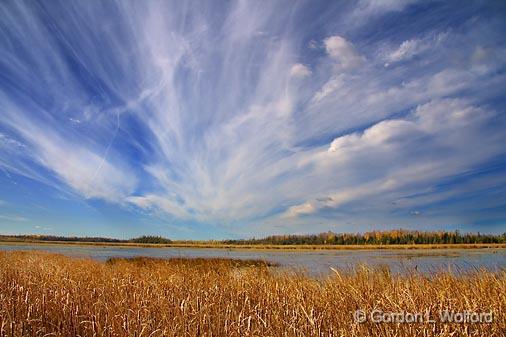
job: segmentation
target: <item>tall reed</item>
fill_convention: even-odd
[[[444,273],[427,276],[415,273],[406,276],[392,275],[386,270],[376,270],[363,267],[348,273],[335,271],[326,279],[314,279],[302,273],[285,273],[263,264],[251,261],[241,262],[222,259],[187,259],[159,260],[142,258],[134,259],[114,259],[106,263],[39,252],[1,252],[0,257],[0,336],[342,336],[503,336],[506,328],[506,271],[495,273],[480,271],[464,275]],[[440,310],[460,311],[493,312],[493,323],[392,323],[354,322],[353,313],[358,309],[370,312],[376,309],[386,312],[428,312],[435,317]]]

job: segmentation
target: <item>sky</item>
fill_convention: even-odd
[[[506,233],[506,2],[458,0],[258,1],[119,1],[81,0],[27,1],[5,0],[0,2],[0,234],[49,234],[127,238],[145,234],[181,239],[251,238],[274,234],[301,234],[327,231],[352,232],[401,228],[419,230],[455,230],[490,233]]]

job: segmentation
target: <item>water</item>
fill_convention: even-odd
[[[424,273],[430,273],[445,270],[451,270],[457,272],[465,272],[482,268],[492,271],[497,271],[502,268],[506,268],[506,249],[427,249],[405,250],[340,250],[290,251],[259,250],[183,248],[152,248],[105,246],[46,245],[28,244],[0,244],[0,250],[41,250],[76,257],[89,257],[102,261],[112,257],[124,257],[145,256],[162,258],[173,257],[215,257],[245,259],[257,259],[278,264],[286,269],[303,270],[314,276],[322,276],[331,272],[330,268],[349,269],[364,264],[374,267],[381,266],[388,266],[393,273],[404,273],[414,270]]]

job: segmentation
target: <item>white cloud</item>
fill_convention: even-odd
[[[405,120],[387,120],[380,122],[367,129],[361,134],[354,133],[339,137],[332,141],[327,152],[338,152],[344,149],[357,148],[361,146],[380,145],[388,142],[400,140],[407,138],[416,134],[418,130],[415,123]]]
[[[343,87],[345,84],[344,80],[342,76],[337,76],[332,78],[324,84],[320,90],[315,93],[312,100],[316,103],[320,102],[322,100],[326,97],[334,93]]]
[[[291,206],[283,215],[283,217],[291,218],[315,213],[318,209],[314,204],[310,202],[307,202],[299,205]]]
[[[311,71],[308,67],[302,64],[298,63],[292,66],[290,70],[290,75],[294,77],[304,78],[310,76],[312,72]]]
[[[148,194],[143,196],[131,196],[126,198],[126,201],[140,208],[147,210],[160,211],[171,215],[181,219],[188,219],[189,215],[188,211],[183,207],[173,200],[173,198],[168,196],[160,196],[152,194]]]
[[[448,33],[437,33],[435,34],[429,34],[421,38],[414,38],[403,41],[399,46],[387,51],[384,56],[385,65],[387,68],[390,64],[403,61],[407,61],[418,55],[422,55],[432,49],[438,48],[447,38]]]
[[[415,39],[410,39],[412,40],[407,40],[402,43],[398,48],[390,53],[386,57],[387,62],[391,63],[409,59],[419,53],[428,48],[428,46],[424,44],[421,40]]]
[[[0,148],[6,148],[10,150],[20,150],[24,148],[25,146],[24,144],[4,134],[0,133]]]
[[[434,100],[418,107],[404,119],[384,120],[363,131],[340,136],[332,141],[326,153],[316,153],[305,165],[313,161],[320,167],[317,173],[326,176],[332,171],[340,171],[340,176],[335,183],[345,183],[342,188],[336,189],[329,188],[325,194],[320,194],[302,203],[291,207],[284,213],[284,217],[296,217],[300,215],[314,214],[325,208],[338,208],[347,203],[358,201],[365,203],[376,196],[392,194],[401,195],[412,189],[414,190],[465,169],[473,163],[481,162],[502,151],[497,136],[484,137],[480,130],[495,114],[491,112],[471,105],[466,101],[455,99]],[[369,181],[353,182],[351,186],[347,186],[346,181],[354,181],[355,171],[369,172]],[[487,151],[475,152],[478,143],[486,147]],[[438,147],[445,147],[445,153],[439,153]]]
[[[117,25],[110,26],[100,7],[84,6],[77,1],[61,8],[71,23],[61,28],[90,81],[102,84],[87,91],[81,84],[82,79],[67,67],[66,56],[29,9],[19,17],[4,17],[13,34],[36,64],[31,72],[6,44],[4,56],[20,86],[40,91],[57,106],[48,110],[30,98],[31,90],[20,100],[8,94],[0,96],[1,127],[8,128],[9,140],[0,134],[0,166],[9,172],[20,173],[54,185],[40,165],[57,177],[60,183],[87,198],[100,198],[155,214],[168,214],[175,218],[211,224],[273,223],[283,211],[287,225],[294,224],[298,215],[318,215],[321,210],[332,211],[357,204],[365,208],[389,198],[401,198],[416,189],[424,190],[442,178],[481,164],[504,151],[497,145],[503,133],[487,129],[484,125],[500,113],[482,106],[489,97],[479,92],[483,88],[501,88],[505,81],[499,70],[505,57],[492,46],[477,48],[477,35],[451,36],[445,46],[428,37],[414,37],[392,47],[390,38],[398,42],[399,34],[378,41],[353,39],[362,52],[340,35],[307,42],[313,32],[303,33],[289,25],[307,13],[280,10],[281,3],[229,2],[212,15],[195,7],[166,2],[122,2],[118,7]],[[390,11],[401,11],[410,1],[360,1],[342,16],[361,25],[367,18]],[[322,31],[343,31],[348,36],[358,36],[355,25],[323,23]],[[105,24],[102,29],[85,25],[92,17]],[[383,63],[405,61],[405,67],[383,67]],[[425,62],[413,62],[414,55],[423,55]],[[97,45],[111,45],[110,50],[98,50]],[[10,139],[27,147],[21,151]],[[449,51],[460,58],[449,60]],[[464,95],[470,99],[450,99]],[[309,60],[307,66],[297,61]],[[321,46],[326,54],[318,55]]]
[[[337,61],[340,68],[344,70],[354,68],[358,66],[364,61],[363,57],[359,55],[352,44],[342,37],[337,35],[329,37],[324,40],[324,44],[327,54]]]
[[[3,97],[2,103],[5,109],[4,113],[7,117],[4,123],[8,125],[22,137],[28,146],[25,151],[19,151],[12,155],[28,156],[41,165],[54,173],[60,179],[86,198],[99,198],[118,203],[122,203],[124,198],[134,190],[138,179],[127,170],[125,166],[114,164],[105,158],[104,154],[100,155],[94,150],[67,140],[49,126],[42,123],[36,125],[29,119],[13,104],[9,104],[7,98]],[[19,167],[24,175],[31,176],[30,172]]]

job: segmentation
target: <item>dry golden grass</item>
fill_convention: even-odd
[[[296,275],[273,271],[267,266],[253,261],[239,262],[222,259],[203,260],[177,259],[173,260],[133,259],[117,259],[102,263],[87,259],[75,259],[53,254],[38,252],[1,252],[0,257],[0,336],[505,336],[506,272],[494,273],[482,271],[467,275],[440,274],[429,277],[418,274],[406,276],[393,276],[386,270],[369,270],[361,267],[354,273],[334,273],[327,279],[314,279],[301,274]],[[430,312],[435,314],[441,309],[461,311],[493,312],[493,322],[460,324],[422,323],[406,324],[354,323],[352,313],[359,308],[369,311],[376,309],[387,311]]]

